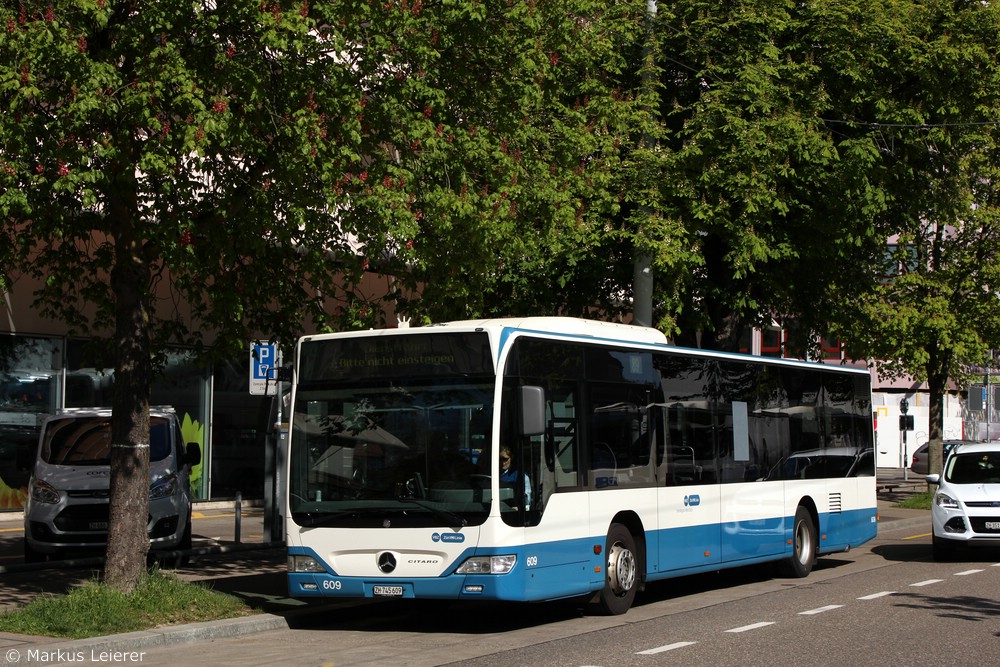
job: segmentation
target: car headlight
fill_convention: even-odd
[[[34,480],[31,485],[31,499],[37,502],[48,504],[57,504],[60,500],[60,494],[58,490],[50,484],[42,480]]]
[[[467,560],[456,570],[457,574],[506,574],[512,570],[516,562],[516,555],[501,555],[499,556],[488,556],[472,557]]]
[[[959,509],[959,502],[947,494],[938,492],[935,496],[934,500],[937,506],[947,509]]]
[[[151,485],[149,495],[150,500],[172,496],[177,492],[178,486],[178,480],[175,474],[170,474],[156,481]]]

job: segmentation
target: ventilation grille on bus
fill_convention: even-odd
[[[842,498],[840,493],[831,493],[829,497],[829,511],[832,513],[841,513],[842,509]]]

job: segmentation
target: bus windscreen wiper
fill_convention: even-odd
[[[466,526],[468,522],[466,519],[452,512],[439,508],[415,498],[411,497],[401,497],[396,498],[401,502],[414,504],[422,508],[427,510],[439,518],[444,520],[452,525]]]
[[[358,516],[367,510],[356,509],[342,511],[331,513],[311,513],[313,512],[299,514],[293,513],[293,518],[298,525],[304,527],[314,527],[328,525],[333,523],[345,517]]]

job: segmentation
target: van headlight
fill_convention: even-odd
[[[154,482],[150,487],[149,498],[151,500],[173,496],[177,492],[178,486],[178,480],[176,474],[170,474]]]
[[[36,480],[32,482],[30,491],[31,499],[37,502],[45,504],[57,504],[60,500],[60,492],[48,482],[41,480]]]
[[[517,560],[516,555],[502,555],[498,556],[481,556],[469,558],[456,570],[456,574],[505,574],[510,572],[513,568]]]

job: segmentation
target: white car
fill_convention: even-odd
[[[940,485],[932,502],[933,553],[935,560],[946,560],[957,547],[1000,546],[1000,442],[977,444],[962,444],[954,447],[946,458],[943,475],[934,474],[926,476],[928,483]]]
[[[24,553],[26,562],[37,562],[76,552],[105,551],[108,531],[111,439],[111,410],[95,409],[67,409],[44,420],[34,463],[24,515]],[[192,496],[189,478],[191,467],[200,463],[200,447],[196,442],[184,446],[180,425],[172,408],[152,408],[150,412],[150,473],[148,531],[151,550],[185,550],[191,548],[191,524]]]

